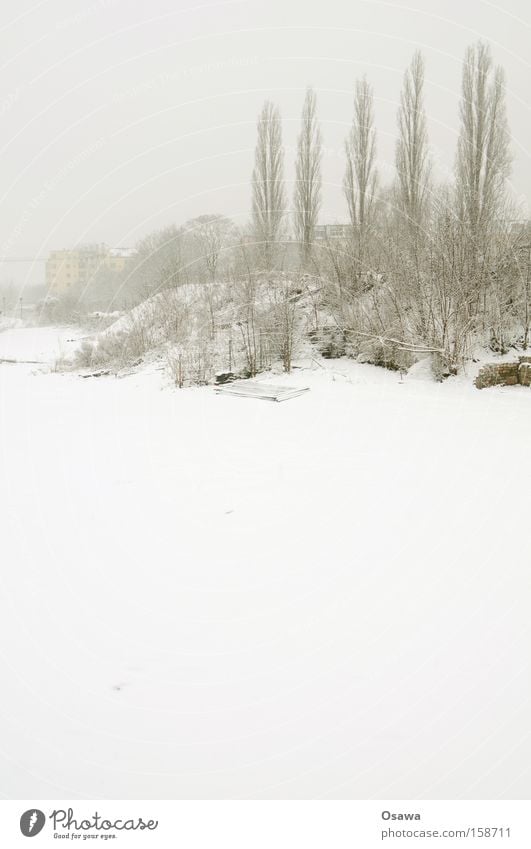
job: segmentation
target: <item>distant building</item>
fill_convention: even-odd
[[[351,233],[351,226],[348,224],[339,224],[326,224],[316,225],[314,231],[314,239],[317,240],[340,239],[348,239]]]
[[[110,248],[104,244],[92,244],[73,249],[64,249],[51,252],[46,263],[46,287],[49,294],[60,294],[64,293],[73,286],[82,286],[89,283],[100,269],[105,268],[118,273],[123,270],[129,257],[135,254],[135,249],[126,249]]]
[[[137,252],[135,248],[110,248],[107,264],[114,270],[120,271],[124,269],[128,259],[134,256]]]

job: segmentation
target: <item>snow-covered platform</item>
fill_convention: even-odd
[[[242,380],[218,386],[216,386],[216,392],[220,394],[224,394],[256,398],[264,400],[269,400],[278,402],[291,399],[309,391],[309,387],[298,387],[273,385],[251,380]]]

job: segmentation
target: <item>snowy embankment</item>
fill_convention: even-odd
[[[83,381],[71,374],[31,374],[31,366],[0,366],[2,609],[0,619],[1,670],[0,793],[12,798],[357,798],[527,798],[531,789],[529,606],[529,509],[531,392],[519,387],[479,392],[464,380],[438,384],[344,361],[329,361],[324,368],[306,369],[273,381],[310,386],[311,392],[281,404],[216,395],[212,388],[161,391],[161,373]],[[18,351],[42,349],[41,331],[19,331]]]
[[[4,330],[0,328],[0,363],[5,362],[44,366],[43,370],[47,371],[65,356],[73,354],[84,335],[83,331],[78,327],[54,327],[24,328],[21,323],[20,326],[10,327]]]
[[[0,333],[4,332],[8,330],[23,327],[23,321],[19,318],[5,316],[0,313]]]

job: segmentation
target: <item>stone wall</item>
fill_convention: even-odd
[[[507,363],[489,364],[480,369],[475,381],[475,386],[479,389],[491,387],[498,385],[518,385],[531,386],[531,356],[521,356],[517,362]]]

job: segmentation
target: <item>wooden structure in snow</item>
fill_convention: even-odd
[[[309,387],[278,386],[251,380],[242,380],[220,385],[215,387],[217,394],[232,395],[275,401],[278,402],[291,399],[309,391]]]

